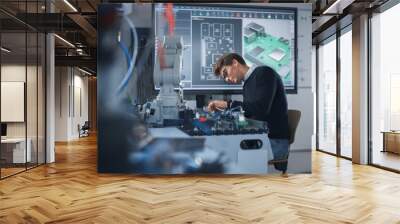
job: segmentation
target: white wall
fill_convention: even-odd
[[[1,68],[1,81],[4,82],[22,82],[26,83],[26,76],[25,78],[26,72],[26,68],[25,65],[11,64],[7,64],[9,65],[2,65]],[[12,132],[7,135],[17,137],[21,137],[25,136],[24,125],[25,127],[24,122],[11,122],[13,123],[8,123],[8,132]],[[2,111],[6,110],[9,108],[1,108]],[[29,67],[27,69],[30,70],[33,68]],[[23,128],[19,131],[18,129],[21,129],[17,127],[19,127]],[[2,96],[2,98],[6,97],[8,96]],[[21,109],[24,110],[24,108]]]
[[[55,120],[56,125],[55,136],[55,141],[67,141],[79,138],[78,128],[78,124],[83,125],[88,119],[88,78],[77,69],[70,67],[56,67],[56,76],[55,107]]]
[[[289,109],[296,109],[302,111],[301,119],[298,128],[296,132],[295,141],[291,147],[291,150],[308,150],[312,149],[312,142],[315,134],[314,125],[314,97],[315,93],[312,75],[311,59],[312,57],[312,15],[312,4],[289,4],[293,7],[297,7],[298,11],[297,22],[297,50],[298,48],[297,57],[297,66],[298,94],[288,94],[288,101]]]
[[[25,65],[11,64],[7,65],[2,65],[1,68],[1,80],[4,81],[12,81],[25,82],[26,69]],[[25,122],[10,122],[12,123],[7,123],[7,137],[25,137]],[[1,108],[1,110],[7,110],[7,108]]]
[[[1,81],[1,108],[5,108],[1,110],[1,122],[24,122],[25,118],[24,118],[25,86],[25,82],[7,82]]]
[[[68,88],[70,83],[68,73],[68,67],[56,67],[55,70],[55,141],[68,141],[68,132],[69,102],[68,103],[69,97],[68,92],[69,92]]]
[[[316,62],[316,46],[312,46],[312,57],[311,61],[312,79],[312,92],[314,93],[313,96],[313,113],[314,117],[313,122],[313,130],[312,145],[312,149],[316,149],[316,124],[317,126],[316,119],[316,112],[317,114],[316,105],[316,93],[317,95],[316,86]]]
[[[30,76],[36,76],[36,66],[28,66],[17,64],[6,64],[1,66],[1,82],[22,82],[26,83],[26,74],[28,77],[28,81],[29,87],[35,86],[32,88],[27,88],[27,106],[31,108],[22,108],[23,110],[27,110],[28,135],[34,131],[36,132],[36,125],[37,115],[32,111],[36,112],[37,103],[36,94],[36,81]],[[8,137],[25,137],[25,130],[26,122],[7,122],[7,133]],[[1,108],[1,110],[6,110],[9,108]],[[2,96],[3,98],[8,96]]]
[[[75,70],[74,80],[73,84],[74,88],[73,97],[74,101],[73,103],[74,107],[72,109],[72,116],[71,125],[72,129],[71,130],[71,134],[73,138],[77,138],[79,134],[77,128],[78,124],[83,125],[85,121],[88,121],[88,77],[82,77],[83,73],[79,72],[80,71]]]

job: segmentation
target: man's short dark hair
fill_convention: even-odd
[[[219,58],[216,63],[214,67],[214,74],[217,76],[219,76],[222,68],[223,66],[227,66],[232,65],[234,59],[243,65],[246,65],[245,61],[243,58],[243,57],[236,53],[228,53]]]

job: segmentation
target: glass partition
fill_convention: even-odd
[[[351,25],[341,32],[343,33],[340,37],[340,155],[349,158],[353,157],[352,156],[352,34]]]
[[[45,162],[45,70],[44,68],[46,55],[45,48],[45,35],[35,28],[21,21],[26,21],[26,13],[39,13],[44,12],[44,5],[45,1],[36,1],[32,2],[22,1],[0,1],[0,8],[14,11],[11,15],[0,11],[0,35],[1,55],[0,59],[1,103],[0,107],[1,113],[1,131],[2,137],[0,147],[0,178],[4,178],[37,166]]]
[[[372,63],[371,86],[371,116],[372,164],[400,171],[400,104],[398,98],[400,94],[400,65],[398,61],[398,54],[400,51],[400,44],[398,41],[400,37],[400,33],[393,27],[397,27],[400,20],[400,3],[384,12],[373,16],[371,20],[372,45],[371,54]]]
[[[336,96],[337,92],[336,87],[337,78],[336,69],[336,36],[333,36],[320,45],[318,49],[318,93],[318,149],[327,152],[336,154],[336,135],[337,130],[336,127]]]
[[[26,161],[30,162],[31,152],[29,149],[30,142],[27,143],[26,107],[27,75],[27,67],[26,63],[27,57],[27,50],[26,46],[27,36],[25,31],[20,32],[3,32],[1,36],[1,44],[2,48],[8,51],[2,50],[1,65],[1,121],[3,127],[1,145],[1,159],[2,163],[1,170],[2,178],[26,170]]]

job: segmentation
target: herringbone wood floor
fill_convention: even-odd
[[[66,144],[57,144],[56,151],[57,163],[40,167],[7,179],[0,181],[0,223],[175,223],[326,223],[400,223],[400,175],[367,166],[352,165],[350,161],[340,159],[318,152],[313,153],[313,175],[292,175],[287,178],[276,176],[192,176],[179,177],[163,176],[104,175],[96,173],[96,139],[91,137]]]

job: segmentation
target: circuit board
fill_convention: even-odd
[[[195,117],[183,123],[187,125],[180,126],[180,129],[191,136],[218,135],[224,135],[247,134],[257,134],[268,133],[267,125],[265,122],[248,119],[244,118],[240,119],[240,112],[238,111],[225,110],[220,112],[197,112]]]
[[[267,33],[265,33],[263,27],[255,23],[252,23],[245,27],[244,34],[243,48],[244,52],[244,57],[247,63],[251,65],[267,65],[274,69],[281,77],[284,83],[289,85],[292,80],[291,67],[291,49],[289,44],[289,40],[281,37],[276,37]]]

